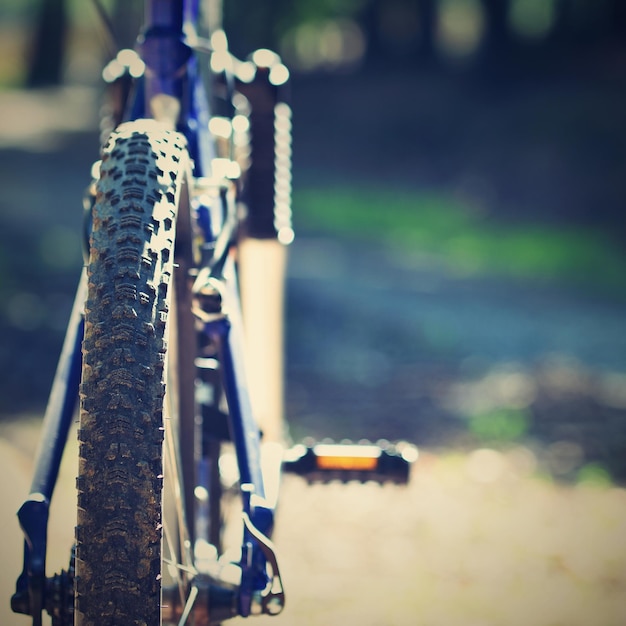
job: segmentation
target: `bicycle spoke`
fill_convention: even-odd
[[[190,593],[184,608],[183,613],[179,622],[177,626],[184,626],[190,614],[193,609],[196,599],[198,595],[198,589],[195,587],[193,587]]]

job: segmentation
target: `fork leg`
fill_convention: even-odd
[[[239,244],[240,282],[246,346],[246,362],[248,369],[248,381],[253,409],[263,433],[263,441],[283,442],[285,436],[283,378],[284,374],[284,288],[287,258],[287,247],[274,239],[260,239],[246,238]]]

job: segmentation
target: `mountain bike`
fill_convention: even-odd
[[[94,163],[83,203],[85,262],[45,414],[30,494],[17,514],[25,537],[23,566],[12,601],[13,611],[31,616],[33,625],[41,625],[45,610],[55,626],[142,624],[216,624],[237,616],[280,613],[285,605],[285,591],[272,539],[281,472],[289,470],[315,480],[407,480],[411,454],[399,446],[310,444],[288,447],[283,415],[282,306],[287,245],[294,239],[291,221],[291,111],[285,96],[290,73],[275,53],[259,49],[243,62],[230,54],[217,1],[201,8],[197,0],[145,0],[145,21],[134,50],[117,50],[102,72],[108,87],[101,159]],[[67,569],[48,577],[46,569],[46,541],[49,507],[78,399],[80,403],[76,533]],[[234,548],[224,545],[224,530],[231,519],[239,538]],[[113,30],[100,2],[93,0],[109,32]],[[198,34],[201,20],[208,35]]]

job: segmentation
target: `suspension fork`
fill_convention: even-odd
[[[233,256],[229,254],[219,278],[208,274],[196,282],[195,288],[200,296],[204,295],[218,301],[217,307],[211,312],[197,312],[206,333],[217,348],[224,390],[226,394],[228,406],[229,427],[236,452],[240,478],[244,526],[241,557],[239,564],[242,574],[238,595],[238,614],[244,616],[254,613],[278,614],[284,606],[284,592],[274,547],[269,538],[273,530],[274,518],[274,502],[267,499],[261,460],[260,434],[249,395],[244,360],[242,319],[240,315],[238,291]]]

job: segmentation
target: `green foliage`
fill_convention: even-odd
[[[599,463],[588,463],[579,470],[577,477],[577,484],[590,487],[603,488],[610,487],[612,483],[611,475],[605,466]]]
[[[555,6],[555,0],[513,0],[511,6],[509,18],[515,31],[523,36],[532,38],[545,36],[553,26],[556,17]]]
[[[528,431],[529,423],[529,417],[527,411],[519,409],[500,408],[473,416],[469,420],[469,431],[484,442],[497,442],[502,443],[515,441],[521,438]]]
[[[366,189],[338,186],[324,189],[298,189],[295,196],[296,215],[301,228],[355,238],[380,240],[396,248],[401,245],[412,258],[438,259],[452,271],[466,275],[487,274],[596,287],[624,295],[623,277],[626,273],[626,256],[609,235],[599,230],[521,222],[503,222],[485,217],[480,211],[450,194],[388,190],[381,188]]]

